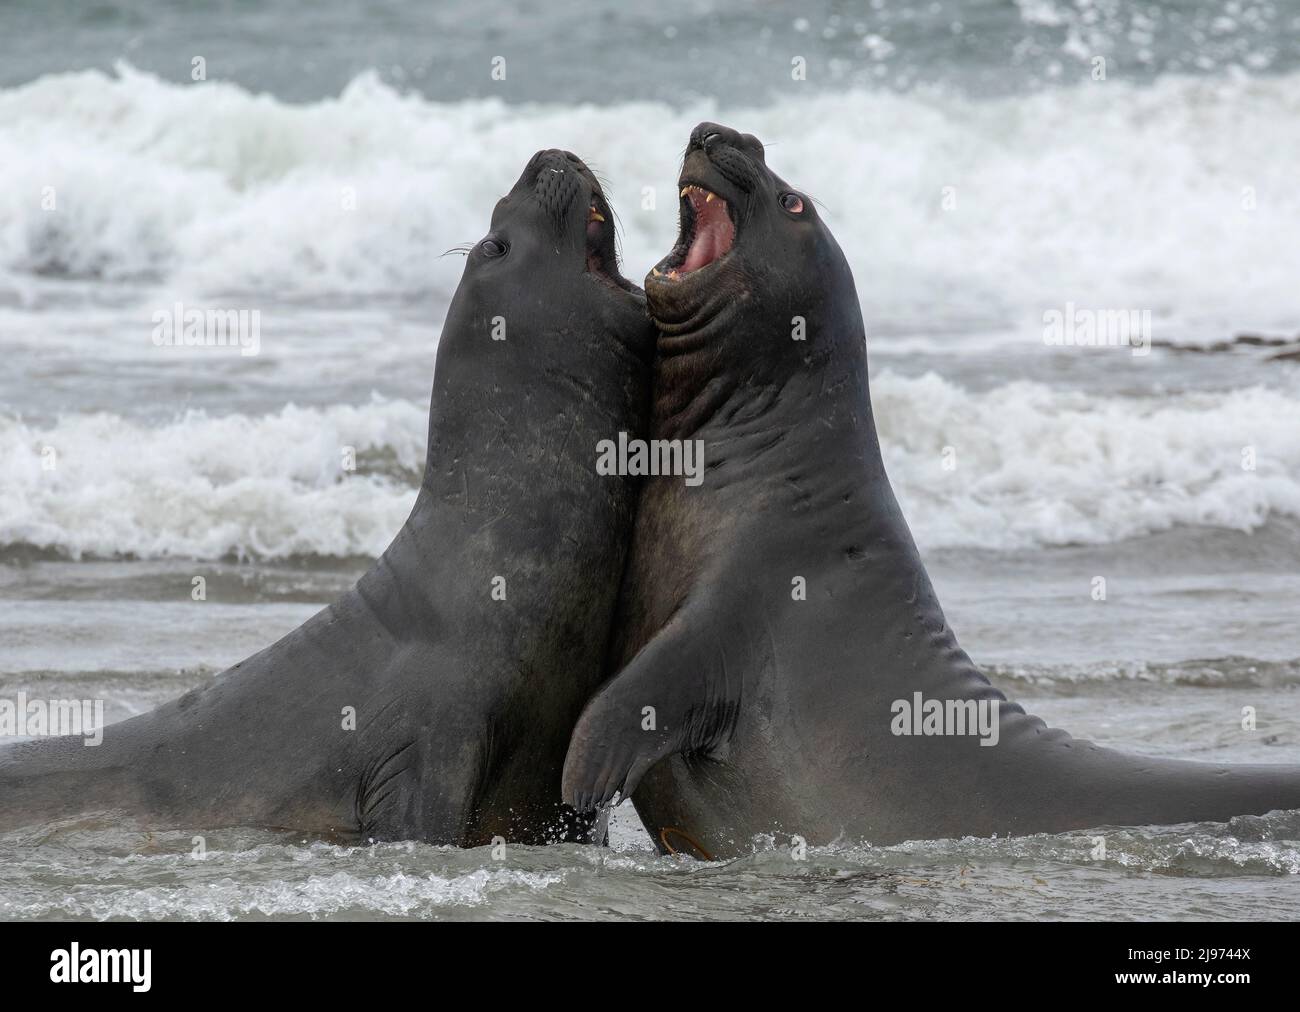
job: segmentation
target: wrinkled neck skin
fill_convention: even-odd
[[[989,684],[956,645],[886,474],[870,403],[864,328],[851,273],[838,248],[832,245],[798,283],[764,276],[762,263],[724,281],[688,311],[677,310],[661,291],[651,296],[651,308],[659,333],[652,430],[660,438],[702,439],[706,473],[700,488],[687,487],[680,478],[654,478],[643,500],[636,547],[637,593],[647,597],[646,618],[653,625],[692,601],[707,599],[709,586],[729,586],[745,598],[737,621],[782,613],[791,605],[791,578],[803,576],[813,594],[850,595],[878,621],[869,649],[873,657],[891,659],[873,668],[876,679],[923,669],[952,695],[984,694]],[[652,557],[671,541],[670,557],[690,575],[668,574]],[[791,337],[795,317],[803,319],[803,342]],[[760,622],[749,639],[766,639]]]
[[[743,275],[734,269],[724,284],[716,284],[699,304],[687,307],[652,303],[658,338],[651,430],[658,439],[703,439],[706,474],[702,490],[746,494],[784,488],[793,494],[792,480],[799,482],[806,497],[809,481],[831,494],[845,484],[885,479],[866,383],[865,334],[856,299],[764,297],[765,278],[751,269]],[[794,340],[795,320],[801,320],[803,340]]]

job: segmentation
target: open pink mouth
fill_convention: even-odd
[[[708,266],[723,257],[734,245],[736,229],[727,201],[701,186],[688,183],[681,188],[681,231],[677,245],[673,251],[652,273],[656,277],[674,280]]]

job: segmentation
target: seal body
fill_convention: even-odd
[[[0,823],[10,825],[98,810],[121,812],[151,826],[260,825],[379,840],[410,839],[461,845],[582,838],[589,822],[559,804],[561,764],[574,722],[603,676],[610,626],[634,516],[636,479],[596,474],[597,444],[646,425],[653,332],[641,293],[617,274],[611,214],[596,179],[575,155],[539,152],[494,212],[490,234],[471,250],[438,347],[425,473],[411,516],[386,552],[346,595],[275,644],[159,710],[106,728],[98,748],[70,738],[24,743],[0,752]]]
[[[745,854],[758,834],[789,834],[815,844],[1055,832],[1102,825],[1212,821],[1300,805],[1300,767],[1224,766],[1129,756],[1072,738],[1006,701],[963,653],[945,619],[885,473],[871,409],[862,318],[848,263],[808,198],[768,171],[757,140],[712,123],[694,130],[682,172],[682,239],[645,282],[659,332],[652,425],[655,437],[703,440],[706,479],[697,488],[672,476],[650,478],[639,509],[613,653],[619,673],[593,698],[576,727],[564,771],[565,798],[582,810],[628,795],[660,848],[709,856]]]

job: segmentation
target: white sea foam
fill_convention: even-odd
[[[124,65],[111,77],[98,72],[58,74],[0,92],[0,155],[8,184],[0,194],[0,281],[18,289],[37,271],[114,279],[144,277],[184,291],[256,290],[309,296],[385,292],[449,295],[459,275],[460,260],[439,253],[484,234],[492,207],[534,149],[559,145],[586,155],[608,180],[622,220],[628,274],[636,279],[669,247],[676,228],[675,160],[693,123],[718,117],[769,142],[769,164],[819,199],[854,267],[869,318],[909,324],[966,323],[1019,327],[1070,300],[1082,305],[1153,310],[1157,337],[1300,325],[1293,295],[1294,256],[1300,241],[1300,196],[1291,169],[1300,159],[1300,75],[1235,79],[1166,77],[1142,88],[1113,79],[995,100],[894,92],[813,93],[753,109],[644,102],[602,106],[509,106],[494,99],[441,103],[397,92],[370,73],[357,77],[339,97],[298,106],[220,82],[189,86],[167,83]],[[43,188],[52,186],[57,210],[42,209]],[[655,210],[641,207],[646,186],[655,188]],[[348,188],[355,193],[356,211],[342,209]],[[956,205],[944,210],[945,186]]]
[[[244,917],[324,917],[362,912],[389,917],[430,917],[446,911],[483,906],[504,892],[542,892],[564,880],[564,874],[483,868],[453,876],[409,874],[401,870],[381,875],[344,871],[252,884],[227,876],[176,885],[153,885],[146,888],[92,892],[75,889],[64,895],[57,906],[19,899],[0,906],[9,917],[45,917],[55,910],[89,920],[185,918],[228,920]]]
[[[1300,518],[1300,399],[1265,388],[1138,398],[1073,393],[1025,382],[974,393],[934,375],[909,379],[885,372],[873,383],[873,400],[889,472],[917,540],[924,549],[965,546],[1003,548],[1115,541],[1180,525],[1211,525],[1250,530],[1276,515]],[[69,416],[43,429],[0,415],[0,545],[27,544],[75,554],[216,557],[234,553],[257,557],[374,555],[382,551],[408,514],[423,461],[427,411],[423,404],[376,399],[360,406],[313,409],[292,407],[261,416],[188,414],[157,427],[107,414]],[[358,472],[345,475],[339,466],[342,446],[355,446],[362,459]],[[56,468],[45,470],[41,451],[55,448]],[[1254,471],[1242,468],[1246,447],[1254,454]]]
[[[147,427],[111,414],[75,415],[37,432],[14,418],[0,417],[0,457],[8,477],[0,488],[0,543],[54,548],[69,554],[216,557],[232,554],[269,558],[303,555],[377,555],[401,526],[414,500],[414,484],[360,468],[352,474],[343,469],[343,448],[352,447],[360,454],[386,451],[404,473],[421,473],[427,409],[406,401],[377,401],[358,407],[343,406],[322,410],[287,407],[271,415],[252,417],[236,414],[214,417],[195,411],[161,427]],[[47,470],[48,447],[53,449],[54,468]]]
[[[1065,391],[1033,383],[1016,383],[975,394],[933,375],[907,380],[886,374],[873,387],[873,402],[890,475],[919,543],[926,548],[969,546],[996,548],[1113,542],[1182,524],[1254,529],[1274,514],[1300,517],[1300,400],[1266,388],[1132,398]]]

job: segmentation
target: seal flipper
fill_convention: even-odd
[[[680,615],[669,621],[587,705],[572,734],[562,776],[562,799],[580,812],[607,804],[617,793],[629,798],[646,772],[661,760],[678,752],[705,752],[723,743],[734,727],[740,710],[741,681],[728,678],[728,666],[722,643],[706,634],[688,618]]]

